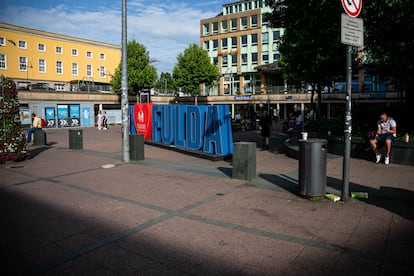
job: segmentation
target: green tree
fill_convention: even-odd
[[[333,80],[339,76],[344,75],[345,71],[345,47],[341,44],[340,35],[341,32],[340,27],[341,5],[339,1],[323,0],[270,0],[266,2],[273,8],[271,13],[266,15],[272,26],[285,28],[284,34],[280,41],[279,50],[281,57],[279,66],[283,67],[284,77],[290,85],[300,86],[304,82],[312,85],[312,100],[315,89],[319,96],[317,116],[321,114],[321,107],[320,96],[323,86],[327,85],[331,85]]]
[[[171,74],[167,72],[162,72],[159,78],[156,82],[154,86],[154,87],[160,91],[165,91],[166,88],[167,90],[168,91],[173,91],[177,89],[175,82]]]
[[[365,34],[365,50],[369,55],[368,63],[375,73],[381,76],[393,76],[398,79],[398,83],[396,83],[401,91],[407,91],[407,103],[414,103],[414,94],[412,90],[414,90],[414,46],[414,1],[410,0],[384,0],[382,1],[367,1],[363,3],[362,16],[364,20]]]
[[[210,84],[217,79],[218,75],[218,70],[216,66],[212,64],[208,55],[207,52],[200,47],[196,44],[192,44],[186,49],[185,49],[184,53],[180,53],[177,58],[177,63],[173,70],[173,77],[176,83],[176,85],[185,91],[196,93],[199,93],[199,87],[202,83],[206,84]]]
[[[127,59],[128,67],[127,71],[128,77],[128,93],[132,95],[136,95],[141,89],[152,88],[154,83],[157,78],[157,73],[155,67],[151,65],[149,53],[146,49],[145,46],[139,43],[134,40],[127,42]],[[112,79],[111,78],[111,83],[116,93],[121,93],[122,67],[122,61],[121,61]]]

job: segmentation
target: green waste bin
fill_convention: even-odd
[[[83,130],[69,130],[69,149],[74,149],[78,150],[79,149],[83,149]]]
[[[313,197],[322,196],[325,194],[327,181],[327,139],[316,139],[312,138],[305,140],[299,140],[299,193],[304,196]]]

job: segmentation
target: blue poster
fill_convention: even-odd
[[[78,105],[70,105],[69,107],[70,117],[73,118],[80,118],[80,106]]]
[[[68,110],[68,105],[59,105],[57,106],[58,114],[58,119],[67,119],[69,117]]]
[[[55,118],[55,108],[53,107],[45,107],[45,119],[48,120],[54,120]]]
[[[90,108],[82,108],[82,119],[81,121],[83,126],[91,126],[91,122],[90,117],[91,117],[90,112]]]

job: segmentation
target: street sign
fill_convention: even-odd
[[[341,0],[343,8],[348,15],[352,17],[356,17],[360,14],[362,7],[362,0]]]
[[[364,44],[363,29],[363,20],[359,18],[350,17],[345,14],[342,14],[341,19],[341,41],[343,44],[355,46],[361,46],[361,48]]]

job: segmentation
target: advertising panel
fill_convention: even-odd
[[[47,128],[51,128],[56,126],[55,112],[55,108],[53,107],[45,107],[45,114],[46,126]]]

